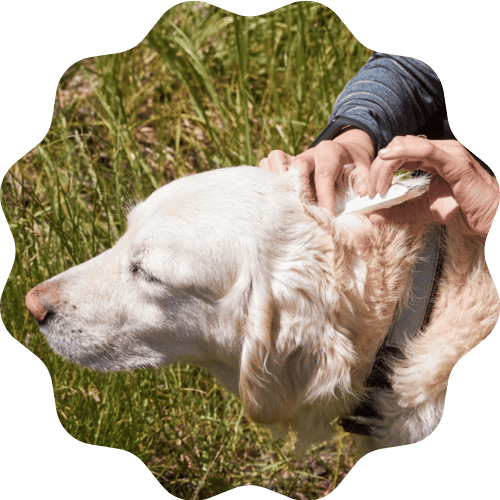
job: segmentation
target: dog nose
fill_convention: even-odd
[[[40,300],[38,286],[29,291],[26,297],[25,301],[27,309],[31,312],[36,321],[41,322],[45,317],[47,312],[44,307]]]
[[[58,297],[58,287],[57,283],[45,283],[37,286],[30,290],[26,296],[25,302],[27,308],[32,314],[36,321],[41,322],[46,316],[48,311],[47,306],[54,305]]]

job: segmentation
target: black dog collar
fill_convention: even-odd
[[[352,415],[340,419],[339,423],[346,432],[364,435],[371,435],[376,424],[382,418],[373,399],[373,395],[378,390],[391,390],[389,360],[403,357],[405,347],[428,323],[432,313],[444,262],[444,250],[445,230],[444,226],[436,226],[426,236],[426,241],[421,255],[414,267],[411,297],[399,316],[394,318],[384,343],[378,352],[371,372],[366,382],[368,390],[368,396],[356,409]]]

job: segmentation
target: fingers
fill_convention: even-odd
[[[356,185],[357,191],[357,195],[361,197],[368,195],[369,186],[370,186],[369,182],[369,178],[370,166],[357,166],[359,172],[359,176]]]
[[[405,162],[405,158],[397,158],[388,160],[384,160],[378,157],[374,161],[370,169],[369,175],[368,194],[371,197],[375,196],[377,193],[384,194],[386,193],[390,186],[395,172],[401,169]]]
[[[344,141],[323,141],[314,148],[309,149],[294,157],[278,150],[271,152],[268,157],[260,161],[259,167],[276,173],[282,173],[292,168],[297,169],[300,173],[307,201],[312,203],[315,194],[318,205],[333,213],[335,212],[335,185],[340,173],[344,171],[344,165],[355,164],[357,168],[357,183],[358,194],[363,195],[362,192],[368,189],[368,181],[370,166],[373,160],[373,144],[370,148],[342,136]],[[361,140],[366,135],[367,140],[371,142],[370,137],[365,132],[353,130],[352,132],[361,132],[355,136]]]
[[[268,157],[263,159],[259,163],[259,167],[272,172],[277,173],[282,173],[286,172],[289,168],[291,162],[294,157],[287,154],[279,150],[275,150],[270,153]]]
[[[420,137],[407,136],[394,138],[385,149],[380,150],[370,168],[369,189],[368,195],[373,196],[378,193],[385,194],[391,185],[393,174],[398,170],[423,170],[430,173],[436,173],[445,179],[451,186],[463,178],[470,166],[467,150],[456,141],[433,141]]]
[[[306,193],[308,201],[312,201],[315,193],[318,205],[335,214],[335,184],[340,173],[345,165],[353,162],[348,149],[344,146],[333,141],[323,141],[314,148],[308,150],[295,157],[290,164],[290,168],[296,168],[300,171],[303,184],[306,188]]]
[[[290,164],[290,168],[293,168],[299,170],[302,183],[305,189],[306,200],[311,203],[314,198],[314,191],[312,183],[312,174],[315,169],[315,153],[313,149],[309,149],[293,158]]]
[[[351,161],[345,147],[333,141],[323,141],[314,148],[314,185],[318,204],[329,211],[333,214],[335,213],[335,183],[343,166]]]
[[[268,171],[270,170],[269,163],[267,158],[264,158],[260,160],[258,167]]]
[[[363,196],[367,195],[369,183],[369,173],[370,167],[373,162],[375,152],[373,142],[369,134],[360,129],[353,128],[343,132],[332,141],[341,145],[348,151],[349,159],[344,162],[356,164],[357,172],[355,184],[358,196]]]
[[[370,221],[375,224],[383,222],[403,223],[408,222],[412,223],[434,221],[452,228],[461,233],[485,237],[489,229],[500,200],[499,187],[462,145],[456,141],[428,140],[419,136],[395,137],[385,149],[381,150],[371,165],[368,180],[368,195],[385,194],[391,185],[394,173],[401,169],[412,171],[418,169],[432,174],[428,192],[420,197],[389,209],[374,211],[368,215]]]
[[[305,189],[306,198],[308,202],[313,201],[315,193],[318,204],[333,213],[335,208],[335,182],[343,165],[351,162],[345,147],[331,141],[323,141],[317,146],[293,157],[278,150],[271,152],[268,157],[260,162],[259,166],[273,172],[282,173],[292,168],[297,169],[300,173],[302,183]]]
[[[453,163],[454,156],[436,145],[436,141],[431,141],[424,138],[412,136],[394,138],[385,149],[380,150],[370,169],[369,186],[369,195],[373,196],[378,193],[385,194],[391,185],[393,176],[396,171],[401,169],[413,171],[418,169],[432,173],[436,172],[443,176],[443,169],[447,170]],[[449,171],[447,175],[449,178]]]
[[[304,183],[310,190],[315,192],[318,205],[326,209],[333,214],[335,213],[335,187],[339,177],[344,170],[345,165],[355,164],[357,168],[358,184],[358,192],[363,190],[363,179],[367,179],[369,170],[373,157],[370,152],[356,144],[350,143],[342,143],[335,141],[323,141],[316,146],[297,156],[292,162],[291,167],[299,166]]]

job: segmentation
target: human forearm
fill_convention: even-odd
[[[444,109],[444,95],[440,81],[432,69],[415,59],[384,54],[375,54],[346,86],[343,92],[338,96],[330,121],[344,125],[349,123],[364,130],[372,139],[376,152],[387,145],[393,137],[414,134],[432,115]]]

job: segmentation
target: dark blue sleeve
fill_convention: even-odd
[[[384,147],[396,136],[416,134],[435,114],[445,114],[445,101],[441,83],[435,72],[427,65],[413,58],[375,53],[348,84],[337,98],[330,121],[336,123],[335,130],[338,126],[353,125],[366,131],[372,138],[376,151]]]
[[[323,140],[333,139],[345,126],[353,126],[363,130],[369,134],[374,145],[375,154],[397,136],[424,134],[431,139],[455,139],[448,125],[443,88],[437,75],[431,68],[417,59],[380,53],[375,53],[360,70],[356,76],[348,82],[343,91],[337,98],[328,124],[311,146],[313,147]],[[494,177],[492,170],[481,160],[471,153],[478,162]]]

